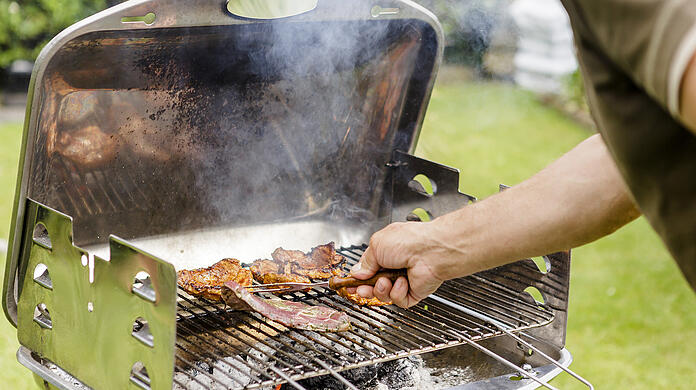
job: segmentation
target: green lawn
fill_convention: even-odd
[[[573,260],[567,345],[576,358],[572,367],[600,388],[663,389],[690,389],[696,381],[694,366],[696,359],[696,295],[690,290],[658,239],[642,218],[612,236],[573,251]],[[498,183],[513,185],[533,174],[589,135],[586,131],[556,112],[542,106],[529,94],[498,84],[477,84],[459,80],[450,80],[435,88],[417,154],[461,169],[461,190],[481,198],[496,192]],[[6,237],[10,218],[20,136],[20,124],[0,126],[0,235]],[[28,371],[18,365],[14,357],[17,347],[15,331],[6,321],[0,321],[0,371],[4,378],[3,388],[25,388],[33,385]],[[575,381],[562,377],[553,382],[560,388],[583,389]]]
[[[21,144],[21,124],[0,124],[0,238],[7,240],[14,198],[14,192],[18,161]],[[5,319],[3,314],[0,324],[0,371],[3,381],[2,388],[15,389],[38,388],[34,383],[30,372],[16,361],[15,354],[19,346],[16,336],[16,329]],[[5,254],[0,252],[0,268],[4,276]]]

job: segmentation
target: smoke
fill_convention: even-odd
[[[199,99],[195,109],[212,123],[202,124],[208,135],[199,162],[196,184],[206,211],[221,224],[255,223],[318,216],[338,222],[354,221],[371,222],[377,220],[381,206],[381,191],[387,171],[386,164],[397,141],[405,137],[396,133],[418,47],[416,33],[405,34],[388,21],[368,20],[361,21],[300,21],[282,20],[234,27],[234,34],[225,35],[225,48],[213,44],[205,61],[216,61],[207,67],[215,74],[203,87],[207,106],[201,110]]]
[[[32,194],[47,194],[50,203],[82,220],[77,224],[75,240],[81,243],[103,242],[110,232],[129,239],[198,229],[257,225],[276,221],[319,220],[338,226],[344,223],[359,224],[364,231],[374,230],[389,213],[388,197],[383,192],[390,169],[386,166],[394,149],[409,150],[436,55],[436,33],[425,23],[407,19],[372,17],[370,2],[322,2],[316,11],[295,17],[269,21],[245,21],[231,25],[94,33],[77,39],[52,59],[48,72],[79,93],[64,100],[62,93],[45,100],[50,109],[43,110],[42,122],[54,126],[43,132],[50,142],[72,146],[102,142],[114,151],[91,164],[87,173],[65,166],[54,149],[47,151],[51,161],[33,165],[34,177],[47,176],[49,180],[36,183]],[[67,118],[77,123],[81,111],[61,107],[86,108],[92,98],[106,113],[90,112],[91,143],[61,141],[84,126],[68,125]],[[73,181],[83,181],[90,189],[86,192],[74,191]],[[74,153],[77,165],[84,153]],[[62,168],[63,175],[50,175]]]

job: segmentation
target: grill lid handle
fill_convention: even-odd
[[[293,16],[308,12],[315,9],[319,0],[228,0],[227,5],[227,10],[233,15],[245,18],[256,19],[275,19]]]

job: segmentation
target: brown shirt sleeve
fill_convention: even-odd
[[[679,122],[679,89],[684,71],[696,48],[696,0],[561,0],[568,11],[573,28],[579,61],[586,83],[588,100],[599,130],[639,207],[666,245],[692,287],[696,290],[696,173],[696,136]]]
[[[675,117],[679,117],[679,89],[682,77],[690,59],[696,51],[696,0],[565,0],[567,6],[573,7],[583,22],[597,47],[618,67]]]

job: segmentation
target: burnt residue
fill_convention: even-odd
[[[56,137],[75,131],[76,125],[63,125],[58,111],[63,101],[85,90],[98,99],[100,112],[94,124],[101,132],[114,136],[119,147],[113,160],[87,167],[76,165],[67,179],[48,175],[67,163],[47,149],[48,158],[37,160],[33,172],[38,178],[30,192],[39,200],[86,221],[75,225],[77,242],[104,241],[110,232],[127,238],[193,228],[285,220],[318,215],[337,221],[376,222],[388,207],[382,195],[392,149],[409,149],[435,55],[430,25],[413,21],[288,22],[284,20],[239,25],[92,33],[68,45],[46,70],[61,69],[60,77],[68,87],[50,96],[55,109],[42,115],[43,128]],[[150,223],[143,226],[143,214]]]

